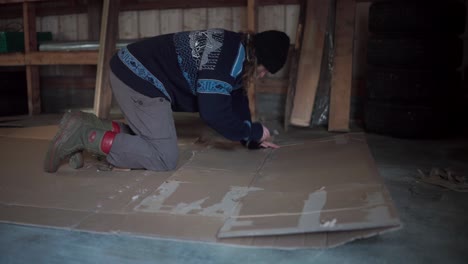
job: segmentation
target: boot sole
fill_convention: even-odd
[[[57,133],[52,140],[47,151],[46,158],[44,166],[44,171],[52,173],[57,171],[61,163],[54,164],[55,158],[56,160],[57,151],[63,142],[66,142],[72,133],[73,129],[76,128],[76,124],[79,122],[79,118],[74,118],[81,114],[78,112],[67,112],[62,119],[59,124],[59,129]]]

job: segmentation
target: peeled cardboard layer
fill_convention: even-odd
[[[141,170],[123,171],[104,171],[100,169],[102,164],[93,157],[87,157],[85,167],[76,171],[64,164],[56,174],[42,173],[42,160],[49,140],[53,135],[54,129],[50,127],[24,128],[15,131],[0,129],[0,221],[107,233],[122,233],[162,238],[259,247],[298,248],[319,248],[335,246],[358,238],[367,237],[398,228],[399,222],[394,206],[379,176],[362,135],[350,135],[300,142],[275,150],[250,151],[240,147],[218,149],[209,145],[202,146],[190,143],[185,139],[180,139],[181,156],[178,169],[173,172],[154,172]]]

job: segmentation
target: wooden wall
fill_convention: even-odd
[[[229,30],[238,31],[246,30],[247,24],[247,18],[246,7],[224,7],[220,8],[202,8],[155,10],[129,11],[120,12],[119,19],[119,39],[126,40],[130,40],[137,39],[181,31],[194,30],[210,28],[224,28]],[[57,16],[46,16],[37,18],[36,25],[38,31],[48,31],[52,32],[54,41],[65,41],[88,40],[89,36],[88,31],[89,26],[87,14],[83,13],[81,14],[72,14]],[[295,37],[299,11],[299,5],[271,5],[267,6],[260,6],[258,14],[259,24],[259,31],[274,29],[284,31],[289,35],[293,44]],[[19,19],[8,19],[0,20],[0,28],[5,28],[7,25],[16,26],[21,24],[23,20]],[[286,77],[286,71],[283,71],[275,75],[275,77]],[[57,74],[65,73],[59,70],[55,70]],[[63,66],[53,66],[53,68],[63,68]],[[43,74],[49,74],[45,71],[42,71]]]
[[[119,15],[119,39],[126,40],[133,40],[163,34],[181,31],[211,28],[223,28],[235,31],[243,31],[247,29],[247,12],[246,7],[239,7],[168,9],[162,9],[131,11],[121,11]],[[96,72],[96,66],[78,66],[59,65],[55,66],[40,66],[41,82],[41,92],[44,112],[60,112],[67,108],[92,107],[94,80]],[[38,31],[52,31],[54,41],[82,41],[92,39],[89,28],[94,26],[88,24],[88,14],[83,12],[78,14],[54,15],[41,16],[37,18],[36,25]],[[284,5],[267,5],[258,7],[258,30],[263,31],[272,29],[284,31],[290,36],[292,44],[294,44],[299,13],[299,4],[286,4]],[[280,114],[283,106],[283,94],[278,94],[277,87],[273,86],[275,93],[265,97],[267,109],[262,109],[262,112]],[[21,27],[22,19],[18,18],[0,19],[0,31],[7,26],[13,29]],[[289,66],[287,62],[287,66],[277,73],[269,77],[275,79],[288,79]],[[264,100],[261,95],[258,100]]]

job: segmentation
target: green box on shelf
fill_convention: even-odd
[[[0,32],[0,53],[15,52],[23,52],[24,50],[24,32]],[[52,39],[52,33],[50,32],[37,32],[37,39],[38,43],[45,41],[51,41]]]

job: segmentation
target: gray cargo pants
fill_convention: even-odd
[[[128,124],[136,135],[132,135],[121,133],[117,134],[115,138],[111,149],[107,157],[107,161],[116,167],[129,168],[139,168],[156,171],[164,171],[176,169],[179,153],[177,142],[177,137],[172,113],[171,104],[164,98],[159,97],[155,98],[150,98],[137,92],[128,86],[116,77],[114,73],[110,72],[110,80],[113,93],[116,100]]]

